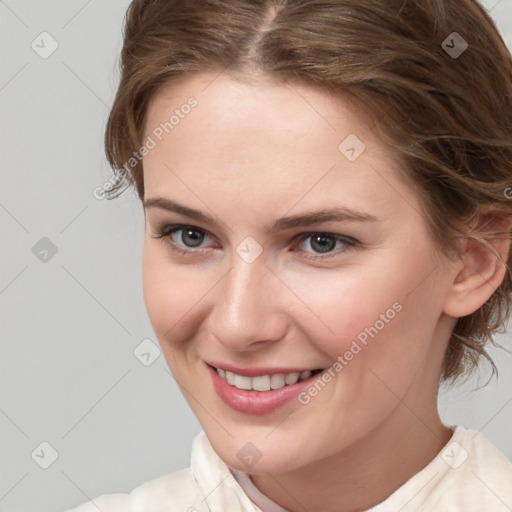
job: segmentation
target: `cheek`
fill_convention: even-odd
[[[294,290],[302,300],[305,306],[301,315],[303,328],[312,340],[316,340],[323,345],[324,350],[334,358],[348,350],[354,340],[359,340],[361,345],[376,331],[372,327],[376,326],[379,333],[386,330],[400,314],[403,295],[397,279],[389,279],[379,270],[367,267],[358,269],[347,269],[338,273],[329,272],[323,275],[317,274],[308,278],[297,275]]]
[[[336,274],[326,273],[324,277],[317,275],[306,280],[296,276],[296,291],[308,308],[303,308],[302,325],[309,338],[333,359],[346,354],[348,360],[358,360],[360,364],[349,366],[372,366],[390,374],[397,369],[397,364],[419,365],[430,345],[439,314],[433,282],[434,275],[417,286],[430,271],[431,263],[415,254],[406,261],[399,261],[395,258],[385,258],[377,264],[345,270]]]
[[[207,291],[204,280],[198,278],[197,269],[188,271],[186,266],[172,265],[162,249],[146,244],[144,248],[142,266],[143,290],[147,313],[156,335],[163,349],[170,345],[178,345],[181,340],[192,334],[189,330],[194,322],[189,321],[194,315],[194,311]]]

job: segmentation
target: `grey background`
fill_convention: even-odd
[[[143,216],[139,201],[131,190],[112,202],[95,198],[94,191],[112,176],[103,154],[103,130],[117,84],[122,22],[129,0],[0,0],[1,73],[0,77],[1,135],[2,146],[0,204],[2,260],[0,282],[1,331],[0,386],[0,512],[61,511],[104,493],[126,492],[143,482],[188,466],[192,439],[201,430],[160,356],[143,301],[141,275]],[[471,389],[486,380],[486,372],[464,386],[442,394],[440,406],[443,421],[481,430],[512,460],[512,355],[494,350],[501,378],[475,393]],[[512,0],[484,2],[512,49]],[[45,31],[59,44],[57,50],[45,59],[31,47],[34,40],[39,52],[48,51],[53,43]],[[510,334],[498,339],[505,347],[512,348]],[[133,351],[148,338],[140,351],[151,354],[137,358]],[[53,449],[59,457],[47,468],[40,467],[52,462]],[[53,253],[45,237],[58,251]]]

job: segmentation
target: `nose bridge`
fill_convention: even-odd
[[[266,266],[264,258],[260,256],[253,261],[246,259],[238,254],[233,254],[232,265],[230,270],[219,285],[215,298],[210,327],[218,340],[234,349],[245,350],[250,344],[260,341],[276,340],[283,336],[286,328],[286,323],[283,310],[280,305],[279,298],[282,294],[276,288],[279,284],[277,279],[273,278],[272,273]]]

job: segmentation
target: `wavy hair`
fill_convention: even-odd
[[[510,237],[510,231],[498,232],[492,222],[472,224],[482,206],[491,207],[496,216],[510,217],[512,213],[512,58],[491,17],[475,0],[133,0],[126,12],[120,83],[105,129],[105,150],[108,161],[119,179],[108,193],[109,198],[117,197],[126,188],[134,185],[140,199],[144,199],[143,162],[131,157],[142,145],[148,106],[161,87],[197,72],[227,72],[243,81],[259,75],[316,86],[337,96],[349,96],[372,117],[380,139],[390,146],[400,164],[401,177],[420,193],[425,218],[437,248],[447,256],[457,252],[460,238],[472,239],[488,246],[508,269],[505,277],[489,299],[475,312],[457,320],[448,344],[440,380],[453,381],[474,371],[483,355],[497,371],[485,348],[495,333],[502,333],[510,310],[512,283],[510,272],[511,254],[504,260],[490,243],[495,237]]]

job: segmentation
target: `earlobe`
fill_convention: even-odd
[[[472,314],[482,306],[492,295],[502,282],[506,274],[509,270],[505,263],[507,261],[510,248],[510,222],[499,222],[499,228],[495,229],[501,233],[493,237],[488,236],[482,241],[470,238],[465,241],[465,251],[455,268],[453,283],[446,296],[444,313],[450,316],[458,318]]]

